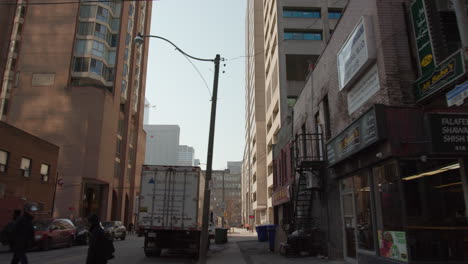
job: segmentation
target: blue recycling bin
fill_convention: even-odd
[[[276,225],[272,224],[273,225],[266,225],[266,227],[268,235],[269,246],[269,250],[273,252],[275,247],[275,241]]]
[[[256,226],[257,238],[258,236],[258,241],[267,241],[267,230],[266,225],[259,225],[261,226]]]

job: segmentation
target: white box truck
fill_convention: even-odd
[[[139,205],[138,222],[139,232],[143,233],[145,238],[144,243],[144,251],[146,256],[155,257],[160,255],[162,249],[187,249],[193,252],[196,257],[198,253],[202,223],[202,212],[204,183],[205,179],[199,167],[183,166],[173,166],[143,165]]]

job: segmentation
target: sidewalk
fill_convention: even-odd
[[[344,264],[347,262],[341,261],[330,261],[313,257],[288,258],[280,255],[274,252],[269,252],[268,248],[269,248],[268,242],[260,242],[257,240],[257,236],[255,232],[249,232],[243,229],[236,229],[234,232],[229,234],[228,239],[228,243],[219,245],[212,244],[207,263],[214,264],[218,263],[237,264],[300,264],[304,263],[311,264]]]

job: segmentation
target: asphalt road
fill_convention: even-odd
[[[127,264],[162,263],[187,264],[192,263],[196,262],[189,256],[179,252],[163,252],[162,256],[158,258],[149,258],[145,257],[142,246],[143,246],[143,238],[139,238],[135,236],[127,236],[127,239],[123,241],[117,240],[114,241],[114,246],[116,250],[115,254],[115,259],[109,261],[108,264]],[[70,248],[61,248],[44,251],[28,252],[27,256],[30,264],[82,264],[86,264],[87,246],[74,246]],[[0,263],[9,264],[13,254],[4,252],[0,254]]]

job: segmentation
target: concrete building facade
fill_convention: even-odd
[[[116,1],[59,5],[52,1],[48,4],[40,4],[34,0],[28,1],[18,0],[14,10],[13,20],[6,34],[2,34],[2,43],[8,43],[5,66],[1,76],[2,80],[0,104],[0,118],[9,124],[42,138],[60,147],[58,166],[59,179],[64,183],[57,188],[55,215],[71,217],[84,216],[97,212],[103,219],[121,220],[127,223],[133,221],[133,202],[138,194],[145,134],[142,128],[148,41],[137,47],[132,40],[138,32],[148,32],[151,16],[151,2],[140,2]]]
[[[147,134],[146,141],[146,146],[145,165],[176,165],[178,161],[178,157],[180,129],[179,125],[145,125],[144,128]]]
[[[245,168],[253,181],[261,180],[258,184],[252,183],[252,193],[256,193],[254,211],[263,212],[255,218],[255,223],[274,223],[274,209],[272,197],[274,192],[274,181],[273,146],[278,143],[278,135],[283,122],[287,122],[290,105],[294,103],[304,86],[309,71],[313,69],[318,58],[326,44],[348,0],[329,1],[289,0],[275,1],[275,0],[257,1],[251,0],[248,5],[247,30],[247,60],[246,77],[247,81],[246,96],[246,156],[250,163],[260,163],[256,169],[251,169],[252,165],[246,164]],[[254,148],[255,144],[261,144],[261,154]],[[259,118],[254,123],[254,116]],[[256,98],[252,95],[254,90]]]
[[[194,158],[195,152],[194,148],[186,145],[179,145],[178,150],[178,156],[177,165],[182,166],[194,166]]]
[[[242,207],[241,202],[241,175],[240,166],[243,162],[228,162],[228,169],[222,170],[212,170],[212,186],[210,204],[210,210],[213,214],[213,219],[216,226],[222,226],[222,221],[224,220],[226,225],[233,227],[239,227],[242,223],[242,218],[241,211]]]

